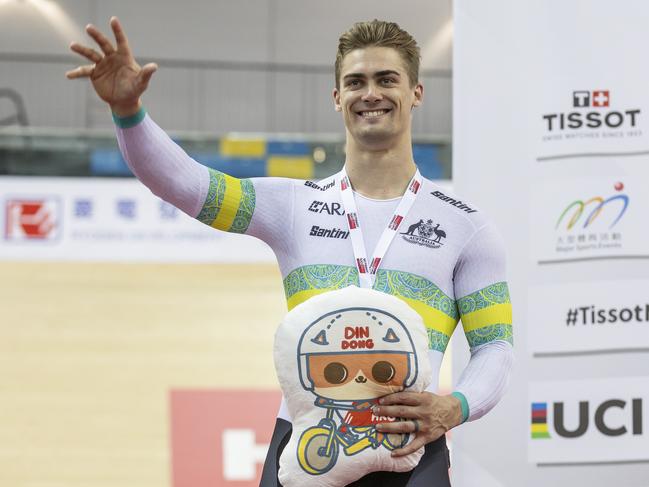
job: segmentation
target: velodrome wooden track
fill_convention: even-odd
[[[280,274],[275,265],[181,265],[66,263],[0,263],[0,487],[169,487],[170,471],[168,392],[174,388],[277,388],[272,357],[272,343],[275,327],[286,311]]]

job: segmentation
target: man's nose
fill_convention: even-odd
[[[362,97],[362,100],[369,103],[373,103],[382,100],[382,94],[378,86],[374,83],[371,82],[367,84],[365,92]]]

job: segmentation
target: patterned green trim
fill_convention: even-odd
[[[385,270],[379,270],[374,286],[375,290],[399,297],[417,300],[444,313],[454,319],[458,320],[458,312],[454,301],[443,293],[439,288],[425,278],[404,272]],[[285,293],[287,300],[299,292],[320,289],[339,289],[352,285],[359,285],[358,273],[355,267],[324,264],[320,265],[309,265],[298,268],[289,273],[283,281]],[[450,337],[445,334],[427,327],[429,349],[444,352],[448,345]]]
[[[245,233],[250,223],[255,208],[256,200],[256,195],[254,186],[249,179],[241,179],[241,199],[240,204],[231,227],[228,231],[235,233]]]
[[[359,285],[358,271],[355,267],[326,264],[319,265],[309,265],[298,268],[289,273],[283,281],[286,296],[287,300],[298,292],[316,289],[340,289],[352,285]]]
[[[468,402],[466,398],[462,393],[456,391],[451,394],[451,395],[455,397],[460,401],[461,405],[462,414],[463,418],[462,419],[462,423],[466,422],[469,417],[470,414],[469,409]]]
[[[447,347],[450,340],[450,337],[445,334],[431,328],[427,328],[428,340],[429,345],[427,346],[431,350],[435,350],[444,353]]]
[[[466,333],[467,340],[471,348],[497,340],[503,340],[508,342],[513,345],[513,329],[511,324],[495,324],[489,326],[483,327]]]
[[[116,125],[120,128],[124,129],[131,128],[137,125],[142,122],[146,115],[145,109],[142,106],[139,111],[135,114],[131,116],[125,117],[120,117],[114,113],[112,113],[113,120]]]
[[[209,171],[210,180],[208,192],[202,208],[196,219],[207,225],[211,226],[217,217],[222,205],[226,187],[226,183],[224,174],[216,170],[210,168]]]
[[[461,298],[456,302],[461,315],[476,311],[497,304],[510,303],[510,298],[507,283],[505,282],[501,282],[486,287],[467,296]]]
[[[393,295],[419,301],[443,313],[457,321],[459,318],[456,302],[451,298],[443,293],[435,284],[423,277],[405,272],[379,269],[374,285],[374,289]]]

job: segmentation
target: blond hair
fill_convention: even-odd
[[[418,83],[420,56],[420,50],[414,38],[407,32],[400,28],[398,24],[375,19],[371,21],[355,23],[351,28],[340,36],[335,62],[336,89],[340,87],[340,72],[343,58],[351,51],[368,47],[389,47],[395,49],[404,61],[411,87]]]

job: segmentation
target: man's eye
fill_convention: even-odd
[[[382,80],[381,78],[381,83],[385,85],[390,85],[395,83],[395,80],[391,78],[383,78]]]
[[[348,82],[348,86],[352,87],[356,87],[360,85],[360,80],[354,79],[355,80],[351,80]]]

